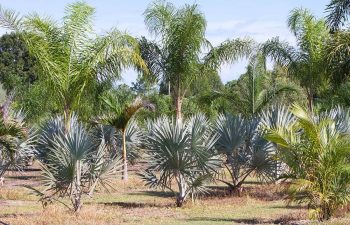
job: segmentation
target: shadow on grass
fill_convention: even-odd
[[[127,194],[130,195],[144,196],[147,195],[145,196],[157,197],[161,197],[165,198],[174,197],[175,195],[174,193],[170,192],[152,191],[139,191],[141,192],[131,193]]]
[[[109,206],[118,206],[124,208],[143,208],[160,207],[169,207],[173,205],[169,204],[165,204],[147,203],[129,202],[113,202],[109,203],[103,203],[104,205]]]
[[[24,180],[28,180],[35,179],[33,180],[40,178],[37,176],[8,176],[5,178],[12,179]]]
[[[221,218],[203,217],[194,217],[196,218],[186,219],[186,221],[199,222],[229,222],[245,224],[289,224],[290,222],[298,220],[298,218],[288,217],[282,217],[277,219],[273,219],[253,218]]]
[[[40,168],[27,167],[23,168],[20,172],[30,172],[41,171],[41,169]],[[18,170],[16,169],[9,169],[6,171],[18,172]]]
[[[283,206],[272,206],[268,208],[281,209],[307,209],[307,206],[297,205],[287,205]]]
[[[266,223],[263,220],[254,218],[250,219],[243,219],[237,218],[239,219],[227,218],[221,218],[203,217],[194,217],[196,218],[187,219],[187,221],[198,222],[231,222],[247,224],[257,224]]]

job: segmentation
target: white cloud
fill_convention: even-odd
[[[208,22],[207,35],[208,40],[212,42],[213,45],[217,45],[224,41],[228,39],[247,37],[253,38],[255,40],[260,43],[264,42],[269,39],[273,37],[279,36],[281,40],[286,41],[295,46],[295,39],[292,33],[288,29],[286,23],[283,21],[278,21],[268,20],[232,20],[222,21]],[[239,78],[239,76],[245,72],[247,64],[247,60],[238,60],[235,64],[231,65],[224,65],[220,72],[220,77],[225,84],[228,81]]]
[[[207,32],[208,37],[214,44],[218,44],[215,42],[220,42],[228,38],[249,37],[254,39],[259,42],[263,42],[272,37],[279,36],[283,40],[294,42],[294,37],[289,31],[286,25],[283,21],[261,20],[230,20],[228,21],[220,21],[212,22],[208,23],[208,27]]]

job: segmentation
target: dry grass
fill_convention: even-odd
[[[22,179],[21,183],[17,180],[15,186],[10,184],[0,189],[0,222],[7,224],[96,224],[167,224],[171,225],[190,224],[303,224],[308,222],[306,208],[293,205],[286,206],[282,187],[274,185],[247,184],[241,196],[231,196],[223,186],[214,187],[210,196],[203,196],[194,203],[189,202],[182,208],[176,208],[174,198],[171,193],[152,190],[145,188],[142,182],[136,177],[132,176],[128,183],[118,180],[113,183],[114,190],[108,192],[101,190],[97,192],[93,198],[85,198],[83,208],[78,215],[70,212],[61,205],[55,204],[43,209],[35,197],[29,194],[28,190],[19,186],[30,180]],[[342,216],[324,224],[350,224],[350,220],[347,216],[347,208],[341,212]]]

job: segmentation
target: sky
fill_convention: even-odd
[[[227,39],[231,39],[241,37],[250,37],[254,39],[258,42],[263,42],[273,37],[279,36],[280,39],[295,44],[295,39],[286,26],[286,22],[289,12],[296,7],[301,7],[309,9],[316,17],[325,17],[324,9],[330,0],[195,0],[174,0],[169,2],[171,2],[178,6],[195,3],[199,5],[207,20],[207,26],[206,37],[213,45],[217,45]],[[101,33],[105,32],[114,27],[128,32],[135,36],[145,36],[151,38],[144,24],[143,12],[152,1],[150,0],[86,0],[87,3],[96,9],[95,20],[95,28],[96,32]],[[64,9],[66,4],[74,2],[74,0],[59,0],[54,1],[44,0],[0,0],[0,4],[3,8],[14,9],[22,15],[34,12],[44,16],[49,16],[59,21],[64,15]],[[240,74],[244,73],[247,64],[246,60],[241,60],[231,65],[225,65],[221,68],[220,75],[223,83],[238,78]],[[130,84],[135,81],[137,77],[137,73],[132,70],[123,71],[123,82]],[[0,29],[0,34],[6,33],[6,30]]]

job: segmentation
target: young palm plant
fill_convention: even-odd
[[[146,171],[141,175],[146,184],[151,187],[159,187],[163,189],[168,189],[175,193],[177,192],[176,205],[181,207],[191,193],[193,198],[199,193],[206,191],[205,184],[216,172],[221,163],[213,149],[218,136],[213,131],[209,122],[203,115],[196,115],[183,122],[177,120],[175,121],[166,117],[162,117],[150,123],[148,130],[149,133],[147,138],[146,147],[147,156],[146,160],[148,164]],[[175,182],[177,186],[175,189],[171,185]]]
[[[41,197],[43,203],[54,200],[62,202],[58,199],[68,196],[75,212],[80,211],[82,204],[82,195],[86,194],[91,196],[99,184],[106,189],[109,186],[110,180],[121,167],[122,163],[120,158],[115,158],[107,157],[107,149],[105,144],[96,139],[82,124],[78,122],[74,115],[71,119],[67,130],[67,125],[62,117],[58,117],[50,120],[43,128],[39,140],[39,152],[38,157],[41,163],[43,184],[45,188],[43,192],[34,189]]]
[[[141,158],[142,148],[145,137],[143,130],[139,126],[135,119],[131,119],[128,123],[125,131],[125,135],[127,154],[127,158],[129,162],[134,163]],[[123,150],[122,133],[118,130],[116,130],[114,126],[108,125],[99,124],[93,127],[93,134],[96,139],[101,141],[105,143],[105,144],[108,149],[109,155],[112,157],[116,155],[123,155]]]
[[[132,129],[127,129],[130,122],[135,114],[142,108],[153,110],[153,105],[148,102],[143,100],[138,96],[134,101],[130,103],[126,102],[127,103],[121,103],[111,95],[108,95],[102,99],[110,109],[111,113],[100,118],[100,122],[111,126],[116,130],[121,132],[122,140],[122,145],[123,165],[124,163],[123,170],[123,180],[128,180],[128,172],[127,165],[128,167],[127,156],[127,142],[126,138],[127,136],[127,132],[129,132],[129,138],[133,134],[139,134],[135,131],[130,130]],[[137,126],[134,122],[132,126]]]
[[[266,138],[278,145],[278,159],[285,163],[288,167],[283,176],[291,180],[291,184],[288,189],[289,197],[291,201],[295,201],[299,203],[307,203],[310,212],[310,216],[319,220],[327,220],[332,216],[337,208],[346,204],[350,201],[350,193],[349,186],[350,178],[349,161],[350,145],[348,128],[346,128],[349,124],[349,118],[340,110],[333,110],[329,112],[318,115],[313,114],[298,106],[293,106],[291,110],[296,119],[290,123],[280,124],[269,129]]]
[[[215,129],[219,136],[219,138],[216,144],[218,151],[223,154],[226,160],[224,164],[231,177],[231,183],[224,180],[219,180],[228,185],[232,191],[236,191],[243,183],[248,176],[254,174],[263,180],[270,180],[274,179],[274,174],[276,165],[273,158],[275,149],[272,143],[266,141],[262,138],[257,129],[258,127],[259,121],[255,119],[244,119],[240,116],[225,115],[221,114],[217,119]]]
[[[4,173],[10,169],[20,170],[25,167],[30,157],[33,157],[35,152],[35,132],[26,125],[24,121],[24,117],[21,112],[17,112],[9,111],[8,116],[3,116],[3,112],[0,112],[0,173],[0,177],[3,177]]]

